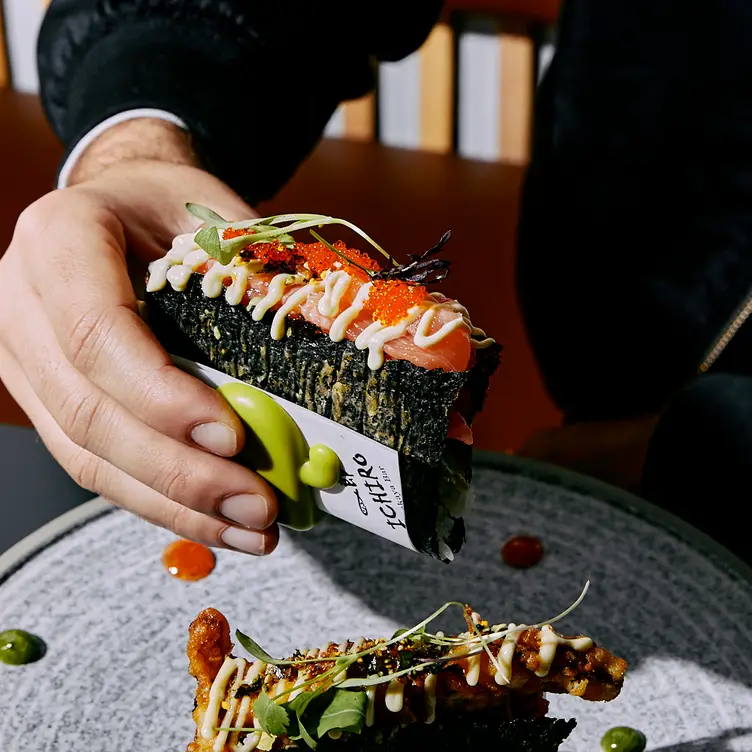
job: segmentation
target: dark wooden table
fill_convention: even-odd
[[[455,264],[444,290],[468,305],[475,322],[504,345],[504,362],[492,386],[486,409],[476,425],[477,448],[499,451],[516,450],[535,430],[558,423],[560,416],[545,392],[520,319],[514,285],[514,251],[519,189],[523,173],[520,167],[469,161],[456,158],[395,149],[368,143],[324,141],[283,191],[272,202],[259,208],[263,212],[295,211],[328,213],[354,221],[399,257],[428,249],[447,228],[454,232],[448,251]],[[15,220],[24,207],[51,188],[62,150],[46,124],[37,97],[0,91],[0,162],[4,179],[0,185],[0,254],[10,240]],[[0,393],[0,424],[29,425],[26,418],[3,389]]]

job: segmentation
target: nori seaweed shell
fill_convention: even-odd
[[[149,325],[168,352],[202,363],[322,415],[398,451],[408,529],[416,548],[444,560],[439,544],[440,488],[446,486],[448,469],[444,459],[450,448],[454,459],[452,471],[468,484],[471,479],[472,448],[446,439],[450,411],[462,387],[468,385],[471,415],[481,409],[490,378],[499,363],[499,345],[480,351],[476,365],[468,373],[423,369],[403,360],[388,360],[375,372],[367,367],[367,351],[359,351],[351,341],[333,342],[322,330],[301,319],[288,319],[284,338],[275,342],[270,333],[273,311],[257,323],[243,305],[230,306],[223,297],[207,298],[201,290],[201,275],[192,275],[185,292],[174,291],[170,286],[146,295]],[[455,518],[443,542],[456,554],[466,538],[462,518]]]
[[[363,733],[336,740],[325,737],[319,742],[318,749],[322,752],[387,752],[461,752],[465,750],[475,752],[555,752],[576,726],[576,721],[551,718],[503,720],[493,711],[478,711],[472,713],[437,719],[431,724],[412,724],[385,734],[375,729],[364,729]]]

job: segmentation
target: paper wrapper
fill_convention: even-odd
[[[341,463],[341,475],[339,484],[329,489],[312,489],[315,502],[320,509],[331,515],[411,550],[418,552],[408,535],[399,465],[399,456],[396,451],[337,423],[286,400],[208,367],[173,355],[173,360],[178,367],[210,386],[216,388],[227,383],[237,383],[264,393],[285,410],[297,425],[309,447],[319,444],[327,445],[338,457]]]

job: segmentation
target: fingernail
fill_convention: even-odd
[[[228,457],[233,456],[237,450],[237,437],[235,431],[225,424],[217,422],[201,424],[193,428],[190,435],[192,440],[199,445],[216,455]]]
[[[224,499],[219,506],[219,511],[222,516],[247,528],[262,530],[269,526],[269,506],[267,501],[263,496],[256,494],[239,494]]]
[[[231,548],[250,554],[260,556],[264,555],[266,546],[266,540],[264,535],[252,531],[234,527],[228,527],[221,535],[222,541]]]

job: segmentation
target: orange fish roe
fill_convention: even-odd
[[[407,316],[410,309],[419,304],[425,299],[427,292],[425,287],[417,285],[411,285],[400,280],[377,280],[373,284],[365,304],[365,309],[371,311],[373,319],[386,326],[396,324]]]
[[[322,243],[313,243],[309,244],[295,243],[295,250],[308,264],[309,269],[318,277],[325,271],[335,269],[337,263],[342,264],[342,268],[354,277],[364,281],[368,280],[368,274],[339,256]],[[380,271],[378,263],[367,254],[348,247],[341,240],[331,244],[345,256],[364,268],[374,271]]]
[[[265,242],[252,245],[243,251],[243,255],[252,257],[262,262],[266,265],[277,265],[286,264],[292,266],[296,266],[302,263],[302,259],[298,253],[284,246],[275,240],[274,242]]]
[[[233,228],[228,228],[223,231],[223,240],[229,240],[246,235],[250,235],[255,234],[255,230],[251,228],[241,228],[237,229]]]

